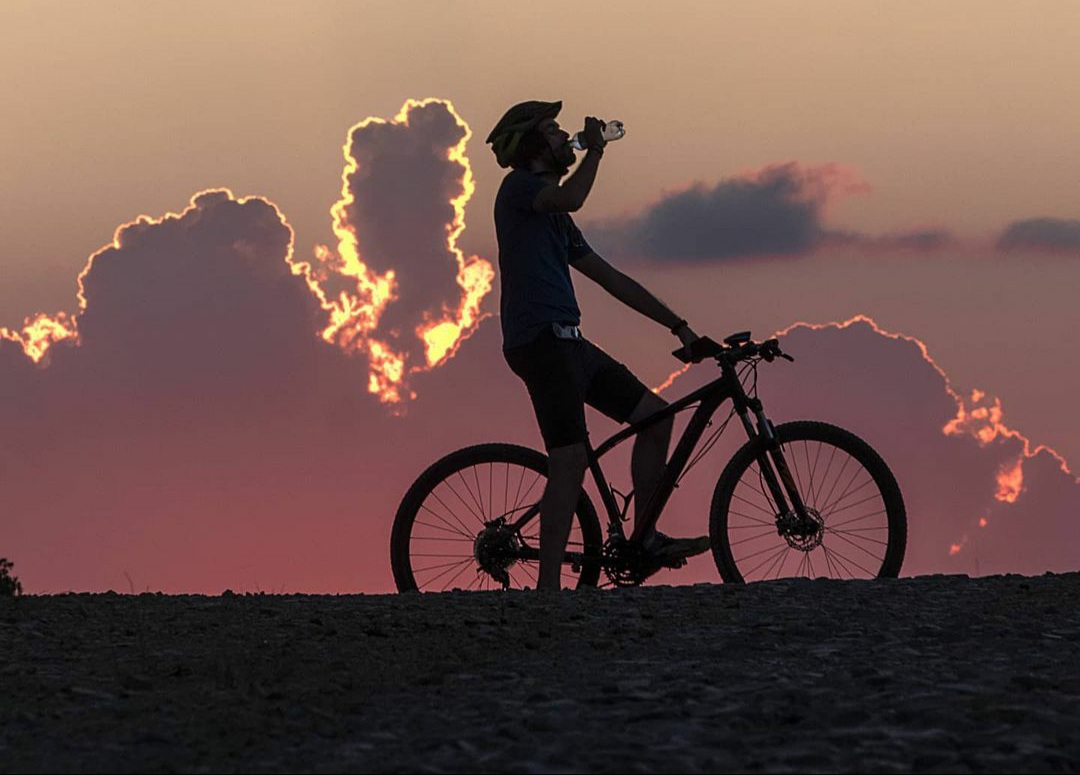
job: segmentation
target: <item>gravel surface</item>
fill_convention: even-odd
[[[182,771],[485,771],[1020,772],[1080,771],[1080,572],[1031,578],[940,576],[868,581],[789,580],[740,586],[710,585],[574,592],[543,596],[528,592],[358,596],[224,595],[220,597],[98,594],[0,598],[0,771]]]

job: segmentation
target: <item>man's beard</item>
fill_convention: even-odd
[[[557,153],[552,149],[552,155],[553,165],[560,177],[567,175],[571,166],[577,159],[571,146],[567,144]]]

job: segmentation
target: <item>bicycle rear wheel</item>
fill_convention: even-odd
[[[537,451],[511,444],[483,444],[453,452],[430,466],[409,489],[396,514],[391,537],[391,563],[398,591],[444,591],[454,589],[479,590],[536,587],[539,567],[539,502],[547,482],[547,458]],[[563,586],[595,586],[599,577],[602,534],[594,507],[583,489],[576,509],[562,574]]]
[[[781,452],[810,518],[804,523],[791,511],[778,508],[760,468],[766,445],[760,438],[747,442],[728,463],[715,488],[710,515],[710,534],[715,562],[725,582],[743,582],[795,576],[846,578],[897,577],[904,557],[907,532],[905,507],[897,482],[882,458],[864,441],[848,431],[826,423],[802,421],[775,426]]]

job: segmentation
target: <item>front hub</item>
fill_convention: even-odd
[[[809,552],[821,545],[824,533],[824,520],[816,509],[806,507],[807,517],[803,518],[794,512],[790,510],[776,518],[778,532],[787,542],[790,547],[805,552]]]

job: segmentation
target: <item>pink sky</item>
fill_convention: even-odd
[[[0,481],[6,494],[0,553],[13,559],[29,591],[114,588],[191,589],[385,590],[389,519],[410,480],[441,453],[470,442],[496,438],[538,443],[523,391],[498,358],[497,320],[489,316],[451,361],[432,367],[421,342],[399,334],[445,313],[467,314],[456,273],[496,262],[490,207],[502,173],[480,141],[505,107],[524,98],[563,99],[565,126],[587,113],[623,118],[629,133],[606,157],[595,191],[577,219],[603,255],[654,290],[707,334],[750,328],[763,337],[800,321],[823,324],[865,314],[878,323],[789,334],[799,362],[768,371],[773,419],[822,418],[851,427],[885,452],[906,491],[913,536],[905,573],[1075,570],[1080,419],[1067,409],[1080,384],[1074,293],[1080,250],[1068,240],[1080,211],[1073,137],[1080,109],[1057,88],[1080,56],[1063,39],[1080,17],[1070,5],[1050,6],[1036,20],[1007,5],[815,6],[812,16],[784,5],[578,13],[534,35],[548,43],[529,60],[506,32],[513,22],[481,2],[442,11],[401,4],[325,5],[317,12],[195,5],[151,16],[136,5],[58,6],[13,3],[3,9],[4,64],[28,75],[0,86],[12,117],[0,129],[3,160],[0,325],[15,333],[30,314],[78,313],[75,279],[122,223],[183,211],[195,192],[228,185],[245,204],[214,194],[184,217],[146,224],[86,275],[79,345],[58,344],[44,367],[34,365],[14,342],[0,345],[4,430],[0,440]],[[285,258],[331,269],[322,288],[356,287],[332,228],[331,207],[340,199],[345,131],[371,116],[386,136],[363,135],[370,174],[346,183],[364,204],[348,211],[360,254],[377,273],[393,268],[403,284],[377,335],[321,341],[330,315]],[[676,211],[698,189],[708,218],[762,191],[768,170],[782,170],[816,238],[780,252],[725,254],[725,233],[700,232],[701,256],[681,255],[676,233],[655,220],[660,204]],[[672,371],[668,334],[577,278],[587,333],[655,385]],[[396,414],[369,394],[371,341],[391,343],[413,373]],[[1001,402],[1007,434],[982,445],[970,431],[949,437],[941,430],[976,389]],[[1065,237],[1002,251],[996,242],[1011,224],[1049,218]],[[1011,506],[994,498],[997,472],[1023,459],[1026,488]],[[461,124],[438,102],[407,130],[393,123],[407,99],[433,96],[452,102]],[[426,165],[416,148],[460,139],[463,158]],[[463,220],[461,265],[444,242],[457,196]],[[686,531],[705,524],[706,497],[669,518]],[[930,229],[947,237],[922,250],[894,238]],[[715,569],[701,564],[669,581],[715,579]],[[638,226],[648,223],[664,238],[646,250]],[[497,284],[478,312],[497,313]],[[336,258],[318,263],[314,246],[325,245]],[[655,56],[627,56],[647,44]]]

